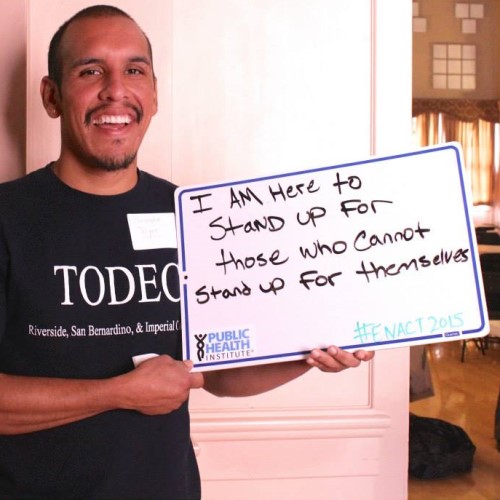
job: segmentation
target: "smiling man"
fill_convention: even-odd
[[[61,117],[61,156],[53,165],[53,170],[60,179],[72,187],[92,192],[98,190],[125,191],[134,187],[137,181],[136,163],[138,150],[151,120],[157,110],[156,80],[153,69],[152,53],[149,41],[133,20],[125,16],[107,15],[104,9],[98,17],[83,17],[68,24],[61,34],[54,37],[49,54],[49,76],[42,79],[41,92],[44,105],[50,117]],[[106,174],[115,171],[114,175]]]
[[[348,353],[332,346],[327,351],[313,350],[308,360],[206,373],[191,373],[191,363],[181,360],[180,314],[175,250],[152,244],[138,250],[132,244],[129,215],[147,215],[147,230],[164,219],[155,215],[174,213],[174,185],[137,169],[137,152],[157,107],[156,81],[150,42],[134,20],[116,7],[98,6],[83,9],[63,25],[54,36],[49,49],[49,74],[41,83],[42,100],[49,117],[60,119],[61,145],[59,159],[21,179],[0,186],[0,498],[200,499],[200,480],[190,438],[188,404],[190,390],[202,388],[221,396],[244,396],[270,390],[316,367],[324,371],[338,372],[372,358],[372,352]],[[132,357],[149,351],[162,354],[133,367]]]

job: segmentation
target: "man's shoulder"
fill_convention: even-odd
[[[163,178],[161,178],[145,171],[141,170],[140,172],[142,185],[146,190],[151,197],[157,195],[160,197],[165,197],[173,198],[177,186],[171,182]]]
[[[140,170],[140,174],[142,179],[151,186],[154,186],[160,189],[166,189],[174,191],[177,187],[176,185],[169,181],[165,179],[152,174],[144,170]]]
[[[33,195],[33,191],[45,187],[47,174],[45,167],[34,171],[19,178],[6,182],[0,183],[0,203],[9,201],[9,204],[14,197],[18,202]]]

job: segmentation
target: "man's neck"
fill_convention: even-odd
[[[65,162],[60,158],[52,164],[52,169],[54,173],[63,183],[76,190],[91,194],[107,196],[121,194],[129,191],[134,188],[138,180],[137,166],[133,163],[126,168],[114,171],[108,171],[94,167]]]

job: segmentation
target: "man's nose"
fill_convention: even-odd
[[[100,92],[99,97],[103,100],[117,101],[128,98],[128,93],[126,84],[125,79],[125,75],[119,72],[109,72],[103,80],[103,87]]]

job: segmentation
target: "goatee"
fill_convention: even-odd
[[[95,168],[109,172],[127,169],[135,160],[137,155],[136,153],[131,153],[120,158],[112,157],[96,157],[92,156],[90,159],[91,163]]]

